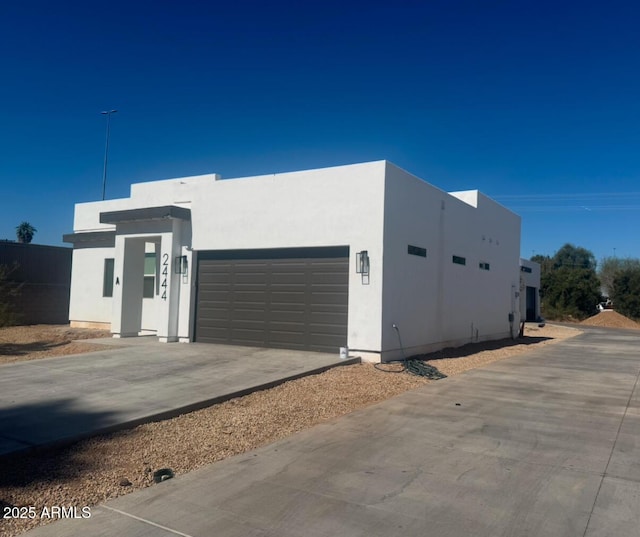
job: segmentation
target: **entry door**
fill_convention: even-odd
[[[211,251],[198,253],[198,289],[195,334],[196,341],[203,342],[335,352],[347,343],[348,286],[349,247],[315,248],[239,251]]]
[[[526,321],[536,321],[536,288],[528,286],[526,288]]]

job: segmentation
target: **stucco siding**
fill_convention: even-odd
[[[450,345],[459,345],[471,341],[508,337],[510,333],[509,313],[518,309],[513,293],[517,292],[520,225],[520,218],[476,191],[472,191],[451,195],[403,171],[389,163],[387,167],[385,197],[383,312],[382,319],[382,351],[385,359],[402,357],[399,335],[405,353],[425,352]],[[409,244],[427,249],[427,258],[408,254],[407,249]],[[465,265],[454,264],[453,255],[465,258]],[[480,262],[488,264],[489,270],[480,269]]]
[[[517,325],[520,309],[515,294],[519,289],[519,267],[520,218],[477,191],[448,193],[384,161],[347,166],[224,180],[215,174],[131,185],[131,198],[76,205],[74,230],[78,233],[112,230],[115,235],[115,248],[102,248],[98,238],[78,242],[74,255],[70,317],[76,321],[111,322],[115,334],[128,335],[157,323],[160,340],[192,341],[197,291],[197,261],[199,253],[210,251],[301,248],[344,246],[349,247],[348,347],[370,360],[400,358],[403,352],[410,354],[475,341],[509,336]],[[142,299],[142,281],[131,283],[141,270],[133,261],[149,242],[158,244],[158,254],[168,261],[167,299]],[[127,289],[117,288],[113,299],[102,297],[104,257],[115,257],[115,273],[129,282]],[[368,277],[356,273],[356,255],[366,249],[371,265]],[[174,262],[183,255],[189,264],[186,274],[174,273]],[[113,224],[100,224],[100,213],[114,213]],[[426,250],[426,256],[409,254],[408,246]],[[464,266],[452,262],[453,255],[465,258]],[[513,326],[509,321],[509,313],[514,313]]]
[[[70,322],[88,322],[111,323],[112,313],[112,298],[103,296],[104,259],[114,257],[114,248],[83,248],[73,250],[69,316]]]
[[[198,251],[211,250],[329,246],[346,245],[350,247],[348,344],[351,348],[363,350],[380,349],[381,336],[379,319],[382,311],[382,242],[385,162],[375,162],[366,164],[257,177],[218,181],[212,186],[197,185],[201,192],[194,197],[192,205],[193,249]],[[360,250],[367,250],[372,261],[368,284],[364,285],[361,276],[355,271],[355,255]]]

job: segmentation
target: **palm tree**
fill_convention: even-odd
[[[16,234],[18,242],[27,244],[32,242],[33,236],[38,230],[29,223],[25,221],[16,227]]]

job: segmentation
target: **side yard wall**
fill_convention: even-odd
[[[19,295],[12,299],[20,324],[63,324],[68,322],[72,252],[71,248],[7,242],[0,244],[0,264],[11,266],[17,262],[17,270],[10,275],[10,280],[22,284]]]

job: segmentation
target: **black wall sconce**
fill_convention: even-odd
[[[364,250],[356,254],[356,272],[361,275],[363,285],[369,283],[370,262],[369,260],[368,251]]]
[[[360,274],[367,275],[369,274],[369,260],[368,251],[361,251],[356,254],[357,256],[356,272]]]
[[[176,256],[174,262],[174,270],[175,274],[187,275],[188,266],[187,255],[183,255],[181,256]]]

